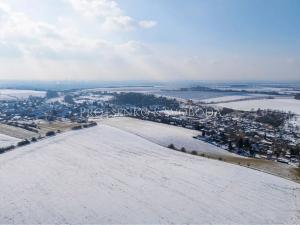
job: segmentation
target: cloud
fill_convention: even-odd
[[[157,25],[157,21],[148,20],[137,21],[133,18],[125,14],[123,10],[119,6],[117,2],[113,0],[65,0],[70,3],[74,10],[79,13],[85,18],[93,20],[97,20],[105,31],[131,31],[138,27],[148,29],[153,27]]]
[[[70,24],[65,24],[65,20],[61,19],[58,21],[63,22],[55,25],[40,21],[34,20],[25,14],[13,10],[7,5],[0,3],[0,49],[3,50],[1,54],[2,57],[8,56],[23,57],[27,56],[32,57],[37,57],[57,59],[70,59],[79,58],[84,59],[85,56],[89,56],[86,58],[92,58],[93,54],[96,55],[97,51],[110,47],[112,44],[100,38],[94,38],[82,35],[77,27],[74,27]]]
[[[120,15],[120,16],[107,17],[104,22],[103,21],[102,28],[106,31],[132,31],[135,27],[135,22],[131,17],[127,16]]]
[[[143,20],[139,22],[139,26],[143,28],[148,29],[156,26],[157,25],[157,21],[149,20],[150,21],[144,20]]]
[[[0,41],[0,57],[1,59],[12,58],[20,57],[21,56],[21,52],[20,51],[16,46],[12,45],[11,44],[6,42]]]
[[[47,40],[60,39],[62,38],[60,33],[56,27],[50,24],[43,22],[39,21],[35,21],[30,18],[25,14],[13,11],[9,6],[2,3],[0,6],[0,15],[2,15],[2,19],[0,21],[0,39],[2,42],[6,42],[17,47],[22,51],[26,51],[27,46],[41,45],[45,45],[47,42]]]
[[[66,15],[57,19],[57,23],[51,23],[30,18],[30,16],[21,12],[17,12],[8,5],[1,2],[0,7],[0,74],[2,78],[8,74],[12,75],[14,79],[84,79],[88,76],[88,79],[137,79],[142,74],[145,76],[150,76],[151,66],[147,62],[151,52],[150,47],[141,41],[129,40],[117,43],[101,38],[101,34],[90,34],[83,32],[81,25],[76,24],[72,19]],[[120,13],[116,5],[111,4],[112,12],[100,12],[104,15],[108,15],[103,26],[108,26],[110,30],[114,26],[134,29],[135,22],[132,18]]]
[[[94,53],[95,58],[102,52],[108,51],[108,49],[115,49],[119,46],[125,46],[131,43],[131,47],[126,48],[131,52],[133,43],[141,43],[130,40],[123,43],[114,43],[101,38],[101,32],[97,35],[90,35],[82,32],[82,27],[72,21],[71,17],[65,16],[57,18],[57,24],[32,19],[29,15],[13,10],[4,0],[0,4],[0,42],[3,56],[11,51],[11,56],[19,56],[26,55],[40,57],[47,57],[61,59],[79,58],[84,59],[85,57],[91,59]],[[137,22],[129,16],[125,15],[116,2],[111,0],[64,0],[71,3],[74,9],[78,11],[85,16],[95,18],[102,17],[101,27],[105,31],[129,31],[136,28]],[[154,21],[142,21],[142,26],[147,27],[153,26]]]
[[[95,18],[96,17],[110,17],[119,16],[123,14],[123,13],[119,6],[115,1],[111,0],[65,0],[70,3],[74,9],[75,10],[81,13],[83,16]]]
[[[196,47],[190,50],[178,45],[155,42],[147,43],[142,35],[135,36],[137,32],[125,33],[134,30],[151,28],[157,25],[157,21],[149,20],[143,20],[139,21],[126,14],[114,0],[68,0],[56,1],[63,8],[61,13],[48,12],[53,17],[48,20],[39,13],[34,14],[34,9],[28,14],[23,11],[19,11],[9,5],[14,0],[0,0],[0,79],[100,79],[104,80],[153,79],[251,79],[254,77],[267,79],[273,76],[280,78],[283,73],[286,79],[299,77],[299,70],[300,60],[298,55],[281,55],[275,56],[271,54],[249,56],[250,54],[233,55],[231,51],[219,52],[208,49],[200,49]],[[45,4],[38,0],[29,0],[39,4]],[[193,43],[189,43],[189,47],[193,48]]]
[[[148,56],[152,54],[150,47],[143,43],[138,41],[134,41],[132,40],[115,46],[115,49],[124,53],[130,54],[134,54],[136,56]]]

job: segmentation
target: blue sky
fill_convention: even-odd
[[[130,80],[257,80],[285,80],[290,79],[295,80],[300,78],[300,0],[141,0],[0,0],[0,79],[53,79]]]
[[[215,46],[222,49],[243,48],[251,50],[265,48],[267,51],[269,47],[276,49],[291,51],[297,47],[297,52],[299,52],[300,34],[300,1],[296,0],[292,1],[284,0],[202,0],[193,0],[187,1],[175,0],[140,0],[136,1],[128,0],[121,0],[119,5],[124,5],[124,8],[133,15],[137,17],[143,17],[155,18],[160,21],[160,26],[148,35],[146,40],[184,45],[189,47],[192,42],[192,48],[197,47],[201,47],[204,45]]]

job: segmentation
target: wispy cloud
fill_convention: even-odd
[[[156,26],[157,24],[157,22],[152,20],[144,20],[139,22],[140,27],[148,29]]]
[[[67,18],[59,18],[57,24],[51,24],[44,22],[31,19],[28,15],[12,10],[8,4],[0,3],[0,14],[2,19],[0,21],[0,38],[2,51],[5,55],[8,51],[14,52],[18,52],[31,57],[38,57],[56,59],[83,59],[85,58],[90,59],[94,57],[96,59],[101,54],[119,54],[120,50],[132,52],[133,48],[140,48],[136,45],[131,44],[139,42],[131,41],[120,43],[114,43],[98,37],[92,37],[81,32],[79,27],[72,23],[68,23]],[[130,25],[132,18],[122,15],[121,11],[115,2],[111,1],[88,1],[68,0],[81,9],[83,14],[88,12],[89,7],[98,9],[90,12],[89,13],[94,16],[97,15],[104,15],[106,18],[102,25],[108,29],[119,29],[128,30],[133,26]],[[86,7],[81,8],[82,5]]]
[[[157,25],[157,21],[149,20],[137,21],[133,18],[125,14],[116,1],[110,0],[67,0],[77,12],[88,19],[95,19],[100,23],[101,27],[107,31],[130,31],[138,27],[145,28],[151,28]]]
[[[145,57],[149,57],[151,50],[147,45],[139,41],[131,40],[120,42],[115,42],[101,38],[101,33],[94,35],[85,34],[80,26],[73,22],[72,19],[65,16],[57,18],[57,23],[51,23],[34,19],[25,13],[16,11],[7,4],[1,1],[0,8],[0,65],[2,69],[1,74],[10,74],[16,76],[13,78],[26,79],[26,77],[48,79],[50,75],[54,79],[64,79],[71,75],[73,79],[82,79],[87,76],[91,79],[103,78],[104,79],[125,79],[134,77],[138,74],[147,74],[149,70],[147,64]],[[116,30],[121,31],[127,31],[138,28],[137,22],[130,17],[125,15],[114,1],[78,1],[72,0],[73,7],[85,16],[91,17],[101,24],[103,29],[112,31]],[[99,17],[105,18],[101,22]]]
[[[181,25],[179,31],[173,27],[178,28],[177,18],[172,17],[167,21],[163,21],[164,17],[152,18],[144,9],[143,13],[130,14],[123,10],[116,0],[56,0],[54,8],[42,16],[38,9],[47,1],[51,4],[51,0],[27,0],[37,7],[33,9],[27,9],[24,3],[21,8],[18,0],[0,0],[0,79],[102,79],[106,80],[145,79],[268,79],[275,77],[281,79],[291,79],[299,77],[299,54],[292,51],[278,54],[268,53],[269,49],[261,50],[244,49],[240,47],[231,48],[227,46],[228,40],[216,38],[214,34],[210,43],[210,32],[193,33],[196,29],[195,22],[192,26],[187,19]],[[220,48],[211,46],[219,42],[223,44]],[[190,33],[184,34],[185,26],[187,26]],[[55,7],[60,9],[54,13]],[[204,41],[200,39],[207,36]],[[294,49],[298,50],[296,44]],[[150,29],[156,26],[156,29]]]

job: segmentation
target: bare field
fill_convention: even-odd
[[[66,122],[52,122],[50,123],[45,121],[38,124],[39,132],[39,133],[32,132],[25,129],[5,124],[0,124],[0,134],[6,135],[12,137],[20,139],[30,139],[33,137],[39,137],[40,135],[44,135],[49,131],[55,131],[55,132],[59,130],[62,132],[70,130],[75,126],[79,125],[78,123]]]
[[[24,129],[13,126],[8,125],[0,123],[0,133],[9,136],[14,137],[20,139],[30,139],[30,138],[39,136],[39,134],[34,132],[29,131]]]
[[[221,158],[211,157],[213,159],[221,160],[230,163],[235,164],[257,170],[274,175],[287,179],[300,183],[300,168],[293,167],[289,165],[272,161],[263,159],[247,158],[245,158],[229,157],[226,156]]]
[[[38,126],[40,129],[40,133],[44,135],[45,134],[49,131],[55,131],[60,130],[62,132],[69,130],[70,130],[75,126],[79,125],[78,123],[66,122],[42,122],[44,123],[39,123]]]

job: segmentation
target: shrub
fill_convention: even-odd
[[[0,154],[2,154],[15,148],[14,144],[13,146],[12,144],[11,146],[0,148]]]
[[[181,149],[181,152],[186,152],[186,150],[183,146]]]
[[[175,148],[174,144],[170,144],[169,146],[168,144],[168,148],[175,150],[177,149]]]
[[[73,130],[77,130],[82,129],[82,126],[80,125],[76,126],[75,126],[71,129]]]
[[[91,127],[99,125],[96,123],[98,122],[93,121],[88,125]]]
[[[89,128],[97,125],[97,123],[95,122],[90,122],[92,123],[85,124],[84,123],[83,128]]]
[[[84,123],[83,128],[89,128],[95,126],[97,126],[97,123],[93,121],[87,124],[85,124]]]
[[[221,157],[219,157],[218,160],[223,161],[223,158]]]
[[[48,131],[46,134],[46,136],[50,137],[48,136],[54,136],[55,134],[55,132],[53,131]]]
[[[37,142],[37,138],[36,137],[32,137],[31,142]]]
[[[198,155],[197,151],[192,151],[191,154],[194,155]]]
[[[24,146],[30,144],[30,141],[26,139],[25,140],[18,142],[17,146],[19,147]]]

